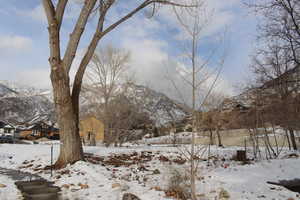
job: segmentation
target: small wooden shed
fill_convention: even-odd
[[[103,122],[99,120],[94,116],[88,116],[80,120],[80,136],[85,146],[86,145],[96,145],[102,143],[104,139],[104,126]]]

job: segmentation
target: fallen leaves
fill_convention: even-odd
[[[113,188],[121,187],[122,186],[118,183],[113,183],[112,185],[112,189]]]
[[[68,184],[64,184],[60,187],[67,189],[71,188],[70,187],[70,185]]]
[[[89,162],[93,164],[101,164],[104,166],[112,166],[117,168],[120,167],[128,167],[132,165],[140,165],[139,170],[142,171],[148,171],[147,167],[141,164],[149,162],[155,159],[159,160],[161,162],[171,162],[181,165],[187,163],[186,159],[183,158],[179,156],[176,157],[178,158],[172,159],[170,158],[160,154],[159,153],[155,155],[153,152],[149,151],[143,151],[139,153],[137,152],[133,152],[128,154],[122,153],[124,154],[113,154],[106,157],[102,157],[95,155],[91,154],[87,154],[85,155],[85,159]]]
[[[89,187],[89,185],[88,184],[84,184],[78,183],[78,187],[79,185],[81,189],[88,189]]]

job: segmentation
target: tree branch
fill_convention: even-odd
[[[49,60],[51,67],[52,70],[54,70],[58,69],[58,67],[61,61],[60,52],[60,43],[58,26],[57,21],[55,17],[55,9],[52,1],[50,0],[43,0],[43,5],[47,18],[48,24],[49,38],[50,56]]]
[[[78,101],[78,98],[80,93],[82,82],[83,76],[85,72],[86,68],[94,53],[100,39],[119,25],[125,21],[144,8],[153,3],[161,3],[166,5],[179,6],[186,6],[187,8],[187,5],[183,5],[174,3],[170,1],[164,0],[147,0],[142,3],[136,8],[113,24],[111,25],[103,31],[104,22],[106,14],[109,9],[115,2],[115,0],[111,0],[105,4],[100,3],[100,15],[96,31],[82,60],[76,73],[75,78],[73,85],[72,94],[73,101]],[[92,0],[90,1],[94,1],[96,0]],[[72,61],[74,58],[73,56]]]
[[[100,10],[102,11],[99,18],[97,28],[90,43],[86,52],[82,60],[76,73],[73,85],[72,91],[72,95],[73,103],[78,100],[80,94],[83,76],[85,72],[87,66],[89,62],[92,58],[99,41],[103,36],[102,32],[106,13],[113,3],[112,1],[112,4],[106,6],[105,4],[101,4]]]
[[[53,4],[51,0],[43,0],[43,5],[47,18],[48,24],[50,27],[51,23],[53,23],[55,20],[55,9]]]
[[[195,7],[195,5],[188,5],[178,4],[171,1],[165,0],[146,0],[136,8],[120,19],[113,24],[111,25],[103,31],[103,35],[104,35],[111,31],[115,28],[120,24],[124,22],[125,21],[130,18],[138,12],[149,5],[155,3],[160,3],[166,5],[176,6],[185,7]]]
[[[70,36],[70,37],[65,54],[63,59],[63,63],[65,68],[66,73],[68,73],[70,70],[71,66],[76,54],[78,48],[79,42],[83,33],[85,27],[87,23],[87,21],[97,1],[98,0],[88,0],[90,1],[85,1],[84,5],[79,16],[76,24],[73,31]]]
[[[64,12],[65,12],[65,8],[68,2],[68,0],[60,0],[57,5],[56,10],[55,18],[56,18],[58,25],[58,29],[60,29],[62,23]]]

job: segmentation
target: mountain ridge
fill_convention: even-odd
[[[0,119],[16,123],[25,123],[35,121],[32,119],[39,120],[45,120],[55,124],[55,115],[54,106],[52,98],[52,91],[44,89],[36,89],[33,87],[27,87],[23,85],[18,87],[19,84],[0,81]],[[187,116],[189,112],[187,107],[173,100],[166,95],[160,92],[158,92],[148,87],[141,85],[132,84],[126,92],[125,96],[138,106],[144,112],[148,114],[151,120],[153,120],[156,126],[162,126],[171,122],[180,120]],[[80,99],[82,112],[90,112],[94,110],[94,105],[88,103],[88,101],[91,97],[83,90]],[[99,102],[102,97],[97,97]]]

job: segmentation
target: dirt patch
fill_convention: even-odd
[[[126,167],[139,164],[140,165],[149,162],[153,160],[158,160],[161,162],[167,162],[179,164],[181,165],[187,163],[186,159],[182,158],[181,156],[177,156],[176,158],[164,156],[159,153],[156,153],[148,151],[143,151],[139,153],[138,152],[134,152],[127,154],[115,154],[104,157],[91,154],[87,154],[85,155],[85,159],[89,162],[95,164],[101,164],[104,166],[110,166],[119,167],[123,166]]]

